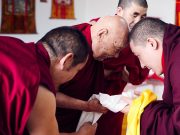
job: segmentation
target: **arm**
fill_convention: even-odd
[[[97,99],[93,99],[89,101],[85,101],[71,97],[64,94],[60,92],[57,92],[56,99],[57,107],[67,108],[79,110],[90,112],[91,111],[95,112],[99,112],[103,113],[107,112],[107,109],[100,104],[100,103]]]
[[[61,133],[61,135],[95,135],[96,130],[97,126],[97,124],[92,125],[91,123],[87,123],[83,124],[83,125],[79,130],[78,132],[74,133]]]
[[[40,86],[38,90],[38,91],[35,103],[30,115],[27,125],[28,130],[30,134],[31,135],[59,135],[59,132],[55,116],[55,110],[56,106],[55,99],[54,95],[48,90],[45,88]],[[92,125],[89,123],[85,123],[80,129],[78,132],[74,133],[60,133],[60,135],[94,135],[96,130],[97,125]]]
[[[38,90],[38,91],[35,103],[31,112],[30,116],[28,120],[27,127],[29,131],[30,135],[58,135],[59,133],[57,124],[55,116],[55,111],[56,107],[55,96],[50,91],[45,88],[40,86]]]

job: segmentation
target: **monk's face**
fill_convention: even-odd
[[[51,75],[54,83],[56,87],[60,86],[60,85],[69,81],[83,68],[87,62],[88,58],[88,56],[85,61],[74,66],[72,66],[72,62],[73,62],[72,60],[68,58],[64,61],[65,57],[65,56],[61,58],[59,62],[59,59],[58,59],[53,62],[52,60],[51,71]]]
[[[96,47],[94,51],[93,49],[93,54],[94,58],[100,61],[103,61],[104,59],[111,58],[117,58],[119,56],[119,52],[124,49],[125,46],[123,45],[124,43],[124,39],[126,38],[116,38],[106,37],[106,38],[104,37],[101,41],[96,44]]]
[[[85,66],[86,62],[85,60],[85,62],[78,64],[77,65],[72,67],[67,70],[65,70],[61,71],[60,76],[59,74],[59,79],[61,79],[61,83],[64,83],[70,81],[72,79],[73,79],[74,76]]]
[[[138,44],[138,45],[131,40],[130,43],[130,47],[132,51],[138,58],[140,62],[142,68],[147,68],[151,70],[152,68],[153,72],[154,72],[158,75],[162,74],[162,65],[161,61],[162,55],[162,51],[161,47],[158,47],[152,43],[148,41],[146,43],[142,44]]]
[[[66,73],[66,79],[65,80],[66,82],[70,80],[85,66],[85,63],[80,63],[82,64],[79,64],[69,69]]]
[[[107,30],[107,32],[103,33],[100,34],[96,36],[95,41],[92,45],[93,55],[94,58],[100,61],[103,61],[104,59],[111,58],[117,58],[119,55],[120,51],[121,51],[126,47],[127,43],[128,28],[126,26],[126,28],[123,32],[118,25],[118,29],[117,27],[113,27],[112,29]]]
[[[131,5],[128,5],[130,6],[125,8],[119,7],[118,8],[116,14],[122,17],[127,21],[129,29],[130,31],[134,26],[135,24],[141,20],[141,19],[146,17],[147,9],[147,8],[142,7],[137,4],[133,2],[132,1]]]

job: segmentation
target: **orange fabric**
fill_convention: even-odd
[[[122,129],[121,131],[121,135],[126,135],[127,127],[127,115],[125,114],[123,118]]]
[[[180,0],[176,0],[176,25],[180,26]]]
[[[19,34],[28,33],[36,33],[35,18],[35,0],[27,1],[23,0],[19,1],[11,0],[2,0],[2,18],[1,29],[1,33],[9,33],[7,34],[14,33],[12,34],[21,33]]]
[[[72,19],[76,18],[74,16],[74,0],[67,0],[69,1],[61,0],[52,0],[52,5],[51,18],[64,19]]]

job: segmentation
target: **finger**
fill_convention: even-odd
[[[142,92],[140,91],[134,90],[134,94],[138,96],[140,96]]]
[[[99,124],[95,123],[93,125],[95,128],[96,129],[98,125]]]
[[[124,66],[124,70],[127,75],[129,76],[129,71],[128,71],[126,66]]]
[[[123,99],[126,103],[131,104],[132,103],[132,99],[128,97],[122,96],[122,101]]]
[[[124,65],[124,70],[127,74],[128,72],[126,65],[125,67]]]
[[[107,108],[103,108],[102,113],[107,113],[108,111],[108,109]]]
[[[128,105],[124,107],[121,111],[123,113],[128,114],[130,107],[130,105]]]

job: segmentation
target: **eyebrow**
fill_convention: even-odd
[[[145,14],[141,15],[143,16],[147,16],[146,12]]]
[[[140,13],[139,12],[135,12],[132,14],[136,15],[140,15]],[[147,13],[146,13],[141,16],[147,16]]]
[[[132,13],[135,15],[139,15],[141,13],[137,12]]]

